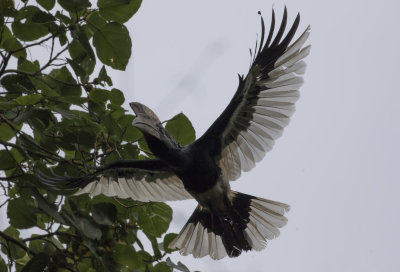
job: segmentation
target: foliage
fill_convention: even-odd
[[[176,270],[189,271],[182,263],[174,264],[169,258],[165,259],[171,251],[165,246],[177,235],[172,233],[166,234],[172,217],[172,209],[164,203],[145,203],[102,196],[91,198],[87,195],[70,196],[70,192],[51,191],[37,182],[33,172],[35,166],[47,167],[59,175],[81,175],[92,171],[93,167],[123,158],[135,159],[151,157],[139,131],[130,125],[134,117],[122,107],[125,99],[122,91],[112,87],[113,82],[107,72],[109,68],[124,70],[132,54],[132,42],[125,24],[139,9],[142,0],[99,0],[95,6],[88,0],[29,0],[20,1],[1,0],[0,5],[0,175],[0,185],[6,200],[0,207],[7,205],[8,228],[0,232],[1,255],[7,259],[0,258],[0,271],[12,270],[21,271],[150,271],[159,272]],[[166,127],[184,145],[194,140],[194,131],[188,119],[181,113],[167,123]],[[147,251],[138,237],[139,232],[144,233],[152,247],[152,253]],[[35,233],[28,238],[22,238],[21,232]],[[40,50],[45,50],[46,59],[40,58]]]

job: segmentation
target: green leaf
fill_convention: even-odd
[[[60,34],[58,36],[60,45],[63,46],[68,42],[68,37],[66,35],[66,31],[64,30],[60,30]]]
[[[95,59],[91,58],[87,52],[83,47],[77,40],[73,40],[69,46],[69,52],[74,62],[80,65],[81,68],[85,70],[85,71],[88,75],[92,74],[93,71],[96,63]]]
[[[99,103],[104,103],[109,99],[110,93],[109,91],[103,89],[95,88],[96,89],[92,89],[89,94],[89,98],[93,101]]]
[[[9,92],[13,92],[20,93],[25,92],[29,93],[33,91],[33,85],[29,78],[25,76],[13,74],[1,77],[1,85]]]
[[[11,252],[11,257],[15,259],[19,259],[25,256],[26,254],[25,250],[15,244],[11,242],[10,244],[9,242],[9,248]],[[20,241],[21,240],[19,236],[20,234],[18,230],[15,227],[11,226],[10,226],[3,232],[7,235],[14,238],[15,239]],[[2,245],[1,250],[4,254],[8,255],[9,253],[7,249]],[[3,239],[1,238],[0,238],[1,241]],[[24,244],[23,242],[20,243]]]
[[[44,97],[56,97],[60,95],[57,91],[52,88],[52,86],[49,86],[42,76],[37,76],[33,77],[29,77],[30,81],[34,86],[37,90],[40,90]]]
[[[127,245],[117,244],[115,247],[114,253],[115,261],[124,266],[126,266],[131,269],[129,270],[131,271],[135,271],[135,268],[140,268],[143,264],[142,258],[141,257],[135,250],[132,246]]]
[[[31,19],[33,23],[38,23],[42,24],[52,22],[56,20],[54,16],[52,14],[39,10],[33,15]]]
[[[142,135],[140,131],[136,128],[132,126],[128,126],[130,127],[127,127],[122,137],[122,138],[124,141],[133,142],[137,141]]]
[[[44,242],[39,239],[31,240],[29,243],[29,249],[36,253],[43,251]],[[38,236],[37,234],[33,234],[32,233],[31,238]]]
[[[55,205],[51,203],[50,203],[40,194],[36,188],[34,188],[33,190],[32,188],[32,193],[36,200],[38,204],[39,208],[62,224],[66,224],[65,220],[63,218],[58,211]]]
[[[89,0],[58,0],[58,3],[66,10],[70,12],[76,12],[89,7],[91,6],[91,4]]]
[[[23,257],[23,258],[18,259],[16,263],[17,271],[21,271],[19,270],[29,262],[30,258],[28,254],[25,254]]]
[[[7,40],[3,43],[2,47],[8,52],[12,52],[14,57],[21,57],[26,58],[27,54],[25,49],[20,49],[23,48],[22,44],[15,38],[14,37],[12,38]]]
[[[49,241],[50,239],[52,246],[58,249],[63,250],[64,250],[64,248],[61,242],[58,240],[53,236],[54,237],[50,237]]]
[[[102,235],[102,233],[98,226],[89,220],[85,218],[79,218],[77,222],[78,227],[87,238],[93,239],[100,240]]]
[[[100,13],[105,19],[119,22],[124,23],[127,21],[136,13],[140,6],[142,1],[140,0],[99,0],[98,5]]]
[[[121,105],[122,105],[125,100],[124,95],[120,90],[113,88],[111,91],[110,96],[110,100],[112,104]]]
[[[145,151],[147,153],[145,154],[149,156],[151,155],[148,155],[152,153],[144,137],[143,137],[139,139],[138,142],[141,150]]]
[[[127,217],[127,212],[126,208],[119,204],[122,202],[122,203],[125,201],[130,202],[125,204],[129,205],[132,200],[129,200],[119,199],[118,202],[113,198],[112,197],[108,197],[102,194],[94,197],[92,201],[92,205],[102,203],[109,203],[113,204],[116,208],[117,210],[117,214],[118,220],[125,220],[123,219]]]
[[[82,78],[86,77],[87,74],[85,70],[81,67],[79,63],[71,59],[67,58],[66,58],[69,64],[72,68],[76,74],[78,76]]]
[[[24,58],[19,58],[18,61],[18,70],[23,72],[32,73],[36,72],[40,69],[40,65],[38,61],[31,62]]]
[[[121,141],[121,138],[124,132],[123,130],[116,121],[111,115],[106,115],[105,117],[104,115],[101,121],[101,122],[105,127],[107,130],[107,132],[111,138],[111,140],[112,140],[118,143]]]
[[[8,151],[4,150],[0,150],[0,170],[8,170],[14,168],[16,165],[14,160],[12,156]]]
[[[62,132],[63,134],[60,138],[58,144],[64,148],[70,150],[75,150],[78,144],[81,149],[85,147],[88,149],[93,148],[95,143],[95,138],[96,136],[92,130],[88,130],[88,128],[82,127],[75,128],[71,127],[65,127]]]
[[[100,12],[96,11],[87,16],[87,21],[90,23],[86,25],[90,28],[90,29],[92,32],[92,34],[103,27],[107,22],[99,13]]]
[[[108,103],[107,108],[111,110],[111,117],[114,119],[118,119],[123,116],[126,110],[120,106],[119,106],[115,104],[109,104]]]
[[[82,260],[78,263],[78,270],[76,271],[92,272],[96,272],[92,266],[91,260],[87,258],[86,258]]]
[[[23,106],[36,104],[36,103],[40,101],[43,97],[41,94],[28,94],[30,95],[22,96],[21,96],[16,99],[17,103]]]
[[[134,118],[134,116],[132,115],[123,115],[118,121],[118,122],[124,131],[123,135],[122,136],[122,140],[129,142],[134,142],[136,141],[143,136],[141,132],[136,128],[132,126],[132,122]]]
[[[88,40],[86,33],[83,28],[78,25],[71,33],[72,37],[79,42],[86,51],[91,59],[95,61],[95,57],[94,52]]]
[[[159,245],[156,238],[154,236],[150,235],[147,233],[145,233],[147,237],[151,243],[154,254],[154,255],[157,259],[161,259],[162,257]]]
[[[63,119],[65,119],[72,120],[76,118],[76,115],[68,109],[65,109],[65,108],[61,106],[61,108],[59,105],[55,105],[50,107],[52,111],[53,111],[62,115]]]
[[[32,227],[36,225],[37,221],[36,210],[31,199],[21,198],[17,198],[15,199],[11,199],[8,204],[7,211],[7,215],[9,219],[11,225],[15,227],[20,229],[24,229]]]
[[[55,4],[55,0],[36,0],[39,5],[40,5],[47,10],[51,10],[54,6]]]
[[[10,101],[8,102],[0,102],[0,110],[8,110],[15,109],[16,106],[17,108],[18,104],[14,101]]]
[[[158,263],[158,264],[154,266],[154,270],[152,271],[157,272],[173,272],[173,269],[165,262],[162,262]]]
[[[105,105],[103,102],[102,104],[94,102],[91,100],[89,100],[88,103],[89,112],[90,116],[96,120],[103,120],[101,119],[105,117],[106,111]]]
[[[172,210],[169,206],[164,203],[150,203],[152,204],[145,205],[139,209],[137,209],[139,216],[138,223],[144,232],[155,237],[161,237],[162,234],[166,232],[172,219]]]
[[[59,19],[62,22],[67,25],[72,24],[74,20],[69,17],[65,15],[59,11],[57,11],[55,17]]]
[[[196,139],[195,132],[195,131],[190,121],[183,113],[179,113],[166,123],[166,130],[183,146],[187,145],[191,143]]]
[[[107,24],[95,33],[93,39],[93,44],[96,49],[97,55],[101,61],[105,64],[110,66],[115,69],[121,70],[125,70],[131,55],[131,49],[132,45],[128,30],[125,26],[120,24],[116,22],[112,22]]]
[[[112,86],[113,84],[111,79],[108,75],[105,67],[103,64],[103,67],[101,69],[97,78],[98,81],[103,82],[105,82],[109,85],[107,86]],[[121,102],[120,106],[122,104]]]
[[[46,266],[48,265],[50,261],[50,256],[45,253],[42,252],[37,254],[22,268],[21,272],[40,272],[45,271]]]
[[[24,6],[24,7],[20,9],[15,19],[17,21],[24,19],[31,19],[31,18],[37,11],[41,11],[39,10],[41,9],[36,6],[30,5],[26,6]]]
[[[121,127],[125,128],[126,127],[132,126],[132,122],[134,118],[134,116],[130,114],[127,114],[123,116],[118,120],[118,124],[119,123]]]
[[[31,124],[36,131],[33,132],[38,133],[43,133],[50,124],[55,122],[53,121],[55,118],[53,114],[47,109],[41,109],[33,107],[30,107],[26,109],[27,116],[25,120],[29,120]]]
[[[171,268],[176,269],[180,271],[186,272],[190,272],[190,270],[182,263],[178,261],[178,263],[177,264],[173,263],[169,257],[166,260],[166,262]]]
[[[7,266],[4,260],[0,257],[0,272],[7,272],[8,270]]]
[[[111,203],[100,203],[92,205],[91,211],[93,219],[99,224],[104,225],[109,225],[109,226],[113,225],[117,217],[117,210],[115,206]]]
[[[130,143],[122,145],[119,151],[119,153],[123,159],[138,159],[139,151],[138,146],[134,144],[128,144]]]
[[[76,228],[82,234],[86,237],[93,240],[100,240],[102,235],[102,232],[98,225],[94,222],[93,221],[83,217],[78,217],[73,214],[76,213],[77,206],[71,201],[68,201],[70,207],[73,213],[70,214],[64,211],[64,213],[62,210],[63,217],[68,223]]]
[[[70,104],[79,105],[81,105],[87,102],[89,100],[85,97],[71,96],[60,96],[56,98],[58,99],[56,100]]]
[[[65,96],[81,96],[82,92],[80,86],[75,85],[76,81],[68,69],[65,66],[59,69],[53,69],[50,74],[53,78],[45,77],[46,82],[56,91],[61,94]]]
[[[12,148],[10,151],[12,154],[15,160],[19,163],[23,161],[24,161],[25,157],[20,152],[17,148]]]
[[[14,137],[15,135],[14,131],[10,128],[10,126],[5,123],[0,123],[0,140],[7,141],[8,141]]]
[[[170,253],[177,250],[179,249],[171,249],[168,247],[171,242],[177,237],[177,234],[175,233],[169,233],[164,236],[163,245],[163,249],[166,253]]]
[[[0,47],[2,47],[3,43],[7,40],[13,38],[13,36],[11,32],[7,26],[3,25],[2,28],[2,32],[0,32]]]
[[[12,16],[14,13],[14,1],[12,0],[1,0],[0,3],[0,12],[1,16]]]
[[[48,28],[42,24],[34,23],[29,20],[28,20],[24,23],[18,22],[14,22],[12,25],[12,29],[15,36],[19,39],[23,41],[33,41],[38,39],[44,36],[49,33]]]

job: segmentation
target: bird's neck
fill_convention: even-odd
[[[161,159],[167,163],[172,167],[177,168],[181,165],[183,160],[181,152],[180,152],[182,147],[176,141],[171,135],[169,135],[167,131],[162,131],[162,137],[160,138],[155,137],[152,135],[145,133],[144,134],[146,141],[151,152],[157,157]]]

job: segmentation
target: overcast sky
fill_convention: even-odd
[[[277,19],[281,20],[284,4],[288,9],[290,23],[300,11],[301,17],[299,33],[311,24],[311,54],[306,60],[308,67],[297,108],[290,124],[273,149],[257,167],[231,184],[234,190],[290,204],[292,208],[287,215],[289,222],[282,230],[280,237],[270,242],[265,251],[246,253],[237,258],[215,261],[207,257],[200,259],[174,254],[171,259],[183,261],[191,270],[212,271],[306,271],[310,272],[385,271],[400,271],[399,247],[400,243],[400,143],[400,92],[399,83],[400,42],[399,1],[268,1],[254,0],[248,1],[218,0],[187,1],[181,0],[159,1],[144,0],[141,9],[128,24],[133,41],[133,55],[126,72],[111,72],[115,86],[124,91],[127,101],[140,101],[156,111],[162,121],[180,112],[185,113],[191,120],[199,137],[220,114],[231,98],[237,87],[237,73],[246,73],[249,66],[249,47],[254,47],[260,28],[258,11],[262,11],[265,21],[269,24],[272,6],[276,11]],[[197,205],[194,201],[173,202],[174,214],[171,230],[178,233]]]
[[[192,120],[198,138],[219,115],[228,103],[237,87],[237,73],[246,73],[249,66],[249,47],[254,47],[260,28],[258,11],[262,11],[265,21],[269,24],[272,6],[276,9],[277,20],[281,18],[286,3],[291,23],[299,11],[301,15],[300,31],[311,25],[311,54],[306,60],[308,67],[295,114],[290,124],[273,149],[257,167],[232,184],[233,189],[258,196],[288,203],[293,209],[287,214],[289,222],[282,230],[280,237],[271,241],[265,251],[242,254],[239,258],[214,261],[207,257],[200,259],[175,255],[173,260],[180,260],[191,268],[206,271],[342,271],[400,271],[399,247],[400,243],[400,157],[400,89],[398,84],[400,55],[400,24],[399,17],[400,5],[398,1],[220,1],[145,1],[128,26],[133,39],[133,56],[126,72],[118,73],[113,81],[124,91],[128,101],[139,101],[154,109],[161,119],[165,120],[182,111]],[[193,200],[173,203],[175,217],[170,228],[176,232],[180,230],[193,211],[196,204]]]

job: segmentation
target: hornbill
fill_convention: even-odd
[[[278,31],[274,38],[275,22],[275,15],[273,10],[270,29],[266,38],[264,21],[261,16],[262,31],[260,44],[255,49],[249,71],[246,77],[239,75],[239,87],[227,107],[206,132],[190,145],[182,146],[167,132],[154,112],[144,105],[133,101],[130,106],[136,115],[132,125],[141,131],[155,159],[141,160],[121,160],[97,168],[93,173],[81,177],[58,176],[48,176],[37,170],[36,175],[41,182],[57,188],[70,189],[78,189],[77,195],[87,193],[93,196],[101,194],[144,201],[167,201],[194,198],[199,204],[179,234],[168,246],[173,249],[178,248],[183,255],[191,254],[195,257],[203,257],[209,255],[214,259],[220,259],[226,256],[233,257],[239,256],[242,251],[261,250],[266,247],[267,241],[279,236],[279,228],[285,225],[287,221],[284,213],[290,209],[289,205],[245,194],[231,190],[229,181],[237,180],[243,171],[250,171],[273,146],[275,141],[282,133],[295,109],[295,103],[299,97],[298,90],[304,81],[301,76],[305,71],[306,65],[303,59],[309,54],[310,46],[302,47],[310,34],[310,26],[303,32],[298,39],[291,43],[299,24],[300,18],[299,13],[284,37],[287,21],[287,11],[285,7],[282,21]]]

